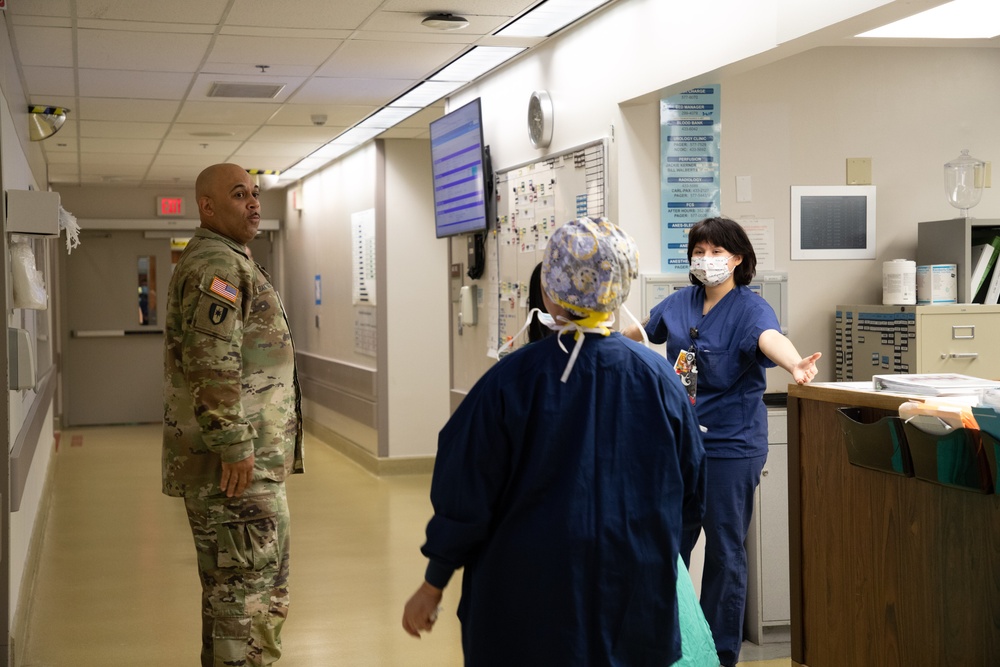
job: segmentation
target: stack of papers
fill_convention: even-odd
[[[875,375],[872,380],[874,390],[879,391],[926,396],[955,396],[980,395],[987,390],[1000,388],[1000,381],[991,380],[958,374],[895,374],[893,375]]]

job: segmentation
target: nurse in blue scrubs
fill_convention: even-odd
[[[561,225],[548,242],[541,271],[541,286],[554,333],[504,356],[475,384],[440,433],[430,496],[434,510],[421,551],[429,559],[423,582],[405,606],[401,625],[414,637],[433,628],[444,590],[456,569],[465,568],[458,611],[467,667],[668,667],[682,658],[678,563],[684,529],[700,524],[704,506],[704,454],[697,419],[671,365],[659,354],[626,338],[610,327],[638,272],[638,255],[631,238],[608,221],[584,218]],[[696,648],[685,636],[684,654]]]
[[[701,525],[685,529],[681,553],[686,564],[703,528],[706,536],[704,573],[702,577],[701,604],[712,630],[721,666],[730,667],[737,663],[741,646],[747,583],[747,558],[744,545],[752,513],[754,495],[768,451],[767,415],[763,397],[766,387],[765,368],[780,366],[799,384],[809,383],[817,373],[818,352],[804,358],[781,332],[779,322],[768,302],[748,288],[757,267],[753,247],[741,225],[727,218],[718,217],[700,221],[690,229],[687,250],[692,286],[673,293],[653,308],[644,328],[651,343],[666,343],[667,358],[680,376],[701,423],[708,465],[706,511]],[[638,326],[629,327],[622,333],[635,340],[642,339]]]

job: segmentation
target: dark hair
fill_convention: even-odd
[[[538,263],[533,271],[529,282],[528,297],[528,307],[529,311],[534,308],[540,309],[544,313],[548,313],[542,296],[541,279],[541,275],[542,263]],[[528,332],[529,342],[535,342],[544,338],[552,332],[552,330],[540,323],[537,318],[533,318],[528,328]]]
[[[714,217],[704,219],[695,224],[689,231],[688,240],[687,258],[690,265],[695,246],[702,241],[724,248],[734,255],[742,256],[742,262],[734,268],[734,280],[737,285],[748,285],[756,274],[756,256],[752,245],[744,229],[737,222],[725,217]],[[696,285],[701,284],[693,275],[689,274],[689,279],[691,283]]]

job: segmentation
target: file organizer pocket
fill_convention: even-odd
[[[837,409],[847,448],[849,462],[853,465],[907,477],[914,476],[913,467],[901,419],[895,416],[872,417],[872,411],[864,411],[858,407],[846,408]]]
[[[988,468],[991,475],[993,492],[1000,495],[1000,469],[998,469],[998,460],[1000,460],[1000,440],[995,436],[985,431],[981,431],[982,444]]]
[[[904,430],[912,457],[914,476],[920,479],[947,486],[980,493],[991,493],[993,489],[992,475],[989,470],[985,450],[980,444],[980,432],[961,428],[952,431],[944,435],[930,434],[908,423],[904,423]]]

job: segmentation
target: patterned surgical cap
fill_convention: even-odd
[[[549,241],[544,255],[542,271],[542,287],[551,300],[577,316],[585,317],[598,313],[610,313],[622,304],[628,296],[632,279],[638,277],[638,253],[632,238],[606,219],[581,218],[567,223],[556,229]]]

